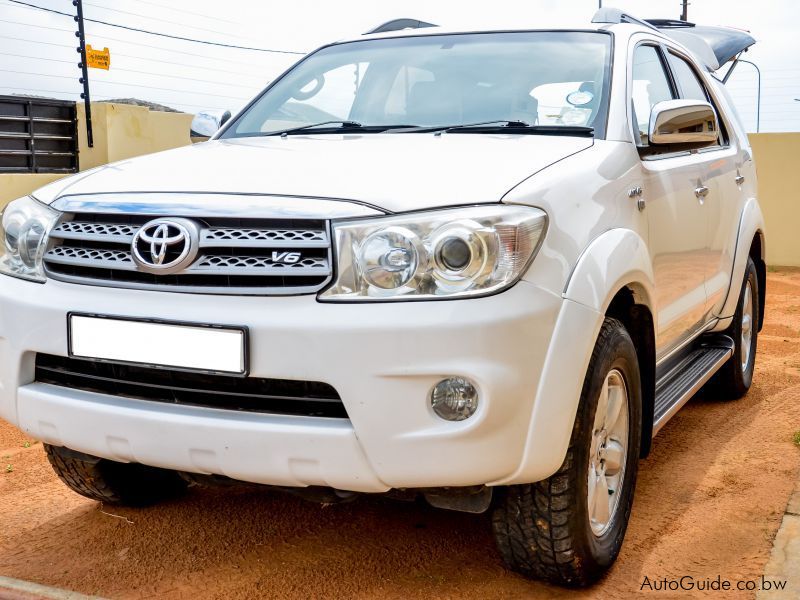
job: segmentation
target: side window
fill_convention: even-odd
[[[708,96],[705,90],[691,66],[683,59],[669,52],[668,59],[673,73],[681,92],[681,98],[708,102]]]
[[[632,78],[632,101],[640,145],[647,145],[649,123],[651,111],[654,105],[660,102],[674,99],[672,88],[661,58],[661,54],[656,47],[643,45],[636,48],[633,59]]]
[[[680,89],[680,98],[708,102],[714,105],[713,101],[707,92],[705,87],[690,64],[682,58],[669,52],[668,59],[674,77]],[[727,141],[727,135],[725,130],[724,123],[720,122],[720,132],[723,139]],[[714,106],[718,116],[720,111]]]

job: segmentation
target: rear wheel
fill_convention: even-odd
[[[633,342],[620,321],[606,318],[597,341],[586,377],[567,455],[560,469],[548,479],[532,484],[510,486],[501,492],[492,518],[495,537],[503,559],[510,568],[528,576],[572,587],[586,586],[597,580],[612,565],[620,550],[631,510],[637,473],[641,434],[641,387],[637,356]]]
[[[712,397],[728,400],[734,400],[743,397],[750,389],[753,377],[757,349],[760,300],[757,271],[753,259],[749,258],[733,322],[726,332],[735,342],[734,352],[731,358],[715,375],[709,383],[707,390]]]
[[[44,447],[51,466],[62,482],[75,492],[88,498],[111,504],[134,506],[145,506],[180,494],[186,489],[186,484],[176,472],[133,463],[121,463],[84,454],[61,447],[45,444]]]

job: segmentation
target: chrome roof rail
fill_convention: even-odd
[[[408,29],[416,29],[432,27],[437,27],[437,25],[414,19],[402,18],[387,22],[365,33],[364,35],[382,33],[405,30]]]
[[[597,23],[620,24],[624,23],[640,25],[640,26],[657,31],[656,27],[644,20],[639,19],[617,8],[600,8],[595,14],[591,23]]]

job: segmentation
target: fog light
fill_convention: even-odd
[[[450,421],[461,421],[470,417],[476,412],[478,405],[478,393],[475,387],[469,380],[459,377],[453,377],[439,381],[431,392],[431,405],[435,413],[443,419]]]

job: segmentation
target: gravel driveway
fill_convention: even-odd
[[[424,505],[373,498],[324,508],[286,495],[247,488],[192,489],[186,498],[153,508],[139,510],[105,507],[68,492],[51,472],[39,443],[31,443],[16,429],[0,423],[0,574],[113,598],[246,598],[373,597],[556,598],[572,594],[523,579],[502,569],[486,518],[435,510]],[[746,398],[733,404],[700,397],[694,400],[658,435],[652,455],[642,463],[631,525],[618,563],[600,586],[585,593],[585,597],[623,598],[639,593],[645,575],[652,580],[689,575],[698,578],[757,579],[761,574],[788,498],[800,471],[800,452],[791,439],[800,428],[800,271],[783,270],[769,274],[767,321],[760,340],[754,387]]]

